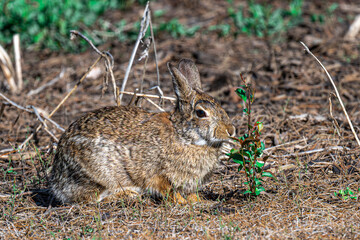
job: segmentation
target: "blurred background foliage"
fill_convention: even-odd
[[[81,51],[87,48],[86,42],[75,43],[69,40],[69,29],[78,30],[89,36],[96,45],[102,44],[110,38],[115,38],[122,42],[135,40],[140,26],[140,15],[138,21],[132,23],[120,18],[117,22],[108,22],[104,17],[107,11],[126,10],[131,11],[131,7],[135,5],[145,5],[147,0],[109,0],[105,1],[89,0],[59,0],[55,1],[45,0],[0,0],[0,8],[2,12],[0,16],[0,45],[10,44],[14,34],[20,33],[22,45],[32,49],[49,49],[55,51]],[[227,0],[228,6],[227,10],[228,17],[222,22],[204,28],[199,25],[186,26],[176,18],[166,20],[162,17],[166,12],[162,9],[153,9],[154,25],[155,34],[162,32],[174,38],[185,36],[191,36],[200,31],[204,34],[210,31],[216,31],[220,37],[229,36],[235,37],[240,34],[245,34],[268,38],[273,38],[302,22],[303,16],[302,12],[303,0],[287,0],[287,8],[275,8],[270,4],[253,1],[237,1]],[[313,21],[324,21],[326,16],[315,16],[311,16]],[[337,5],[333,4],[329,10],[329,14],[336,9]]]

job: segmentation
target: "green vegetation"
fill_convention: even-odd
[[[103,19],[103,14],[107,11],[113,9],[124,9],[129,7],[136,2],[144,5],[148,1],[142,0],[135,1],[131,0],[116,1],[118,0],[100,1],[93,0],[87,1],[78,0],[74,1],[63,0],[57,1],[52,1],[30,0],[32,1],[18,0],[11,1],[5,0],[1,0],[0,7],[4,13],[0,15],[0,44],[7,44],[11,43],[13,34],[20,33],[22,44],[26,47],[30,46],[37,49],[47,48],[52,50],[71,51],[80,51],[87,48],[87,44],[81,40],[80,45],[69,40],[69,31],[73,29],[78,30],[91,38],[94,44],[98,45],[104,43],[108,38],[117,37],[119,41],[135,41],[140,27],[140,21],[133,24],[129,24],[123,19],[118,22],[110,23]],[[191,36],[198,30],[198,26],[187,28],[183,25],[179,23],[178,19],[174,18],[167,22],[162,21],[159,25],[154,25],[154,32],[165,32],[176,38],[183,36]],[[158,10],[153,13],[155,18],[159,18],[165,13],[164,10]]]
[[[333,12],[338,8],[338,4],[336,3],[332,3],[327,9],[325,14],[315,14],[315,13],[310,16],[310,20],[313,22],[325,23],[326,19],[331,16],[332,16]]]
[[[33,45],[39,48],[49,48],[53,50],[65,49],[66,50],[75,49],[75,45],[69,39],[69,30],[74,29],[87,29],[98,22],[98,18],[108,9],[117,9],[125,7],[129,1],[119,1],[115,0],[103,1],[89,0],[91,1],[70,1],[64,0],[56,1],[52,1],[30,0],[32,1],[18,0],[13,1],[1,0],[0,6],[4,14],[0,14],[0,43],[10,44],[13,34],[20,33],[22,42],[25,46]],[[95,39],[95,43],[100,43],[102,39]]]
[[[236,29],[235,34],[244,33],[251,35],[255,35],[259,37],[270,36],[274,34],[283,32],[294,26],[298,24],[302,21],[302,0],[292,0],[289,5],[288,9],[284,9],[280,8],[274,9],[272,5],[254,3],[253,1],[249,1],[248,5],[249,5],[247,12],[245,13],[242,6],[237,9],[233,6],[228,9],[229,16],[231,17],[235,25]],[[231,5],[232,5],[232,1],[229,1]]]
[[[175,19],[172,19],[168,22],[163,22],[159,25],[160,26],[155,28],[155,32],[159,31],[163,31],[169,33],[172,37],[177,38],[183,36],[193,36],[198,29],[200,28],[199,26],[195,26],[190,28],[186,28],[185,26],[180,23],[179,23],[178,19],[174,18]]]
[[[339,197],[344,200],[353,199],[357,200],[359,195],[354,192],[348,187],[344,190],[339,190],[338,192],[334,192],[334,195]],[[360,193],[360,188],[358,190]]]
[[[225,23],[209,27],[208,30],[219,32],[219,36],[225,36],[231,33],[236,36],[239,34],[243,33],[260,37],[267,37],[284,32],[302,22],[302,12],[303,0],[291,0],[287,9],[277,8],[275,9],[271,4],[259,4],[252,1],[248,1],[248,6],[246,9],[242,6],[234,6],[233,0],[228,0],[230,6],[228,9],[228,13],[235,27],[232,31],[230,23]]]
[[[247,179],[245,183],[249,188],[243,194],[250,194],[256,196],[265,190],[263,186],[263,177],[270,177],[276,179],[270,172],[264,172],[264,166],[268,157],[268,156],[263,157],[263,152],[265,149],[265,144],[261,141],[260,137],[263,126],[263,122],[257,121],[252,125],[251,112],[251,106],[255,98],[255,92],[251,85],[247,83],[242,79],[244,85],[237,89],[236,93],[240,96],[243,101],[245,106],[243,110],[247,117],[247,127],[248,131],[241,137],[237,138],[233,138],[239,145],[239,149],[232,149],[229,156],[234,162],[239,164],[238,171],[240,171],[244,169]],[[259,161],[260,158],[263,161]]]

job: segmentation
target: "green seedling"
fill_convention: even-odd
[[[255,92],[251,85],[245,82],[241,75],[241,77],[244,84],[235,91],[245,104],[243,110],[247,118],[247,133],[238,138],[232,138],[239,147],[231,150],[231,151],[228,155],[230,159],[239,164],[238,171],[244,170],[246,175],[247,180],[245,183],[248,187],[248,189],[242,193],[246,194],[248,193],[254,196],[258,196],[261,192],[265,191],[263,185],[264,177],[269,177],[277,180],[270,172],[264,172],[264,166],[269,156],[264,156],[263,152],[265,149],[265,144],[261,140],[260,136],[263,129],[263,124],[260,120],[252,124],[251,113],[251,106],[255,98]]]
[[[344,190],[343,189],[338,191],[339,192],[334,192],[334,195],[343,199],[344,200],[352,199],[356,199],[357,201],[358,197],[358,194],[354,192],[348,187]],[[358,192],[360,192],[360,188],[359,187]]]
[[[245,12],[242,6],[237,8],[233,5],[232,1],[227,1],[232,5],[228,9],[228,13],[230,17],[233,21],[236,28],[235,35],[240,33],[244,33],[250,35],[254,35],[260,37],[266,37],[286,31],[290,28],[295,26],[302,21],[302,10],[303,0],[292,0],[289,5],[288,9],[276,8],[271,5],[267,4],[258,4],[253,1],[248,1],[248,7]]]

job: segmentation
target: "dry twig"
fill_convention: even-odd
[[[13,37],[14,50],[15,62],[16,74],[18,91],[21,91],[23,87],[22,71],[21,66],[21,60],[20,41],[20,36],[19,34],[15,34]]]
[[[64,98],[55,108],[49,115],[48,117],[51,118],[53,115],[61,106],[70,96],[77,88],[83,81],[86,77],[89,72],[94,68],[97,63],[101,60],[102,56],[100,56],[86,72],[82,77],[76,84],[73,88]],[[21,149],[33,138],[34,134],[35,133],[36,133],[41,129],[43,125],[39,125],[36,129],[34,133],[30,134],[28,138],[18,147],[19,151]]]
[[[35,95],[39,93],[45,89],[46,88],[53,85],[54,84],[64,77],[64,75],[66,71],[64,68],[63,68],[58,76],[56,76],[56,77],[45,84],[34,90],[29,91],[27,95],[29,97],[33,95]]]
[[[130,58],[129,62],[124,78],[120,91],[119,101],[118,101],[121,105],[122,96],[123,98],[123,93],[121,92],[124,92],[125,88],[131,69],[133,63],[139,44],[141,40],[145,35],[147,29],[149,25],[150,20],[149,9],[149,1],[148,1],[146,6],[144,12],[141,22],[140,27],[140,29],[135,45]]]
[[[14,75],[15,77],[15,72],[10,58],[9,56],[3,47],[0,44],[0,65],[2,69],[4,75],[10,88],[11,92],[16,93],[18,90],[18,88],[15,82]]]
[[[118,106],[120,105],[118,101],[117,90],[115,78],[113,72],[114,60],[112,55],[107,51],[102,52],[97,48],[95,46],[92,42],[91,40],[90,40],[85,36],[81,33],[75,30],[71,30],[70,33],[72,34],[71,37],[72,40],[75,36],[79,36],[89,43],[93,50],[103,58],[105,59],[105,62],[106,72],[110,74],[113,85],[113,90],[115,102],[116,102]]]
[[[348,122],[356,140],[359,146],[360,146],[360,141],[355,131],[351,121],[345,108],[340,95],[334,82],[332,78],[324,66],[318,59],[309,49],[303,42],[300,42],[304,47],[307,52],[313,57],[314,57],[317,62],[318,62],[325,72],[328,78],[332,84],[333,86],[337,97],[343,110]]]
[[[350,27],[344,37],[346,40],[350,40],[351,41],[355,40],[357,34],[359,33],[360,29],[360,14],[358,14],[355,19],[353,23],[350,26]]]
[[[284,157],[299,156],[311,154],[327,151],[337,150],[338,151],[350,150],[350,149],[346,147],[336,146],[331,146],[333,147],[323,148],[315,149],[303,152],[287,154],[288,155],[271,155],[271,157],[277,158]]]
[[[137,93],[135,94],[139,97],[155,98],[160,98],[165,99],[171,101],[176,101],[176,98],[172,97],[162,96],[157,95],[145,94]],[[133,92],[123,91],[119,93],[121,94],[134,95],[134,93]]]
[[[1,93],[0,92],[0,97],[1,97],[7,101],[10,104],[16,107],[17,108],[27,112],[35,114],[40,122],[44,125],[46,133],[47,132],[55,141],[59,141],[58,140],[54,135],[54,134],[49,131],[46,124],[45,120],[49,121],[51,123],[57,128],[63,132],[66,130],[61,127],[61,126],[51,119],[43,114],[41,115],[36,107],[35,107],[31,105],[26,107],[26,108],[17,104],[5,96]],[[14,149],[10,149],[11,151]],[[33,110],[30,110],[31,109]]]

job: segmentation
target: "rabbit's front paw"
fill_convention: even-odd
[[[188,203],[186,199],[182,197],[182,195],[180,193],[176,192],[172,192],[171,194],[170,192],[168,199],[169,201],[177,204],[184,205]]]
[[[192,193],[187,196],[187,200],[189,203],[193,203],[202,202],[203,200],[199,195],[195,193]]]

